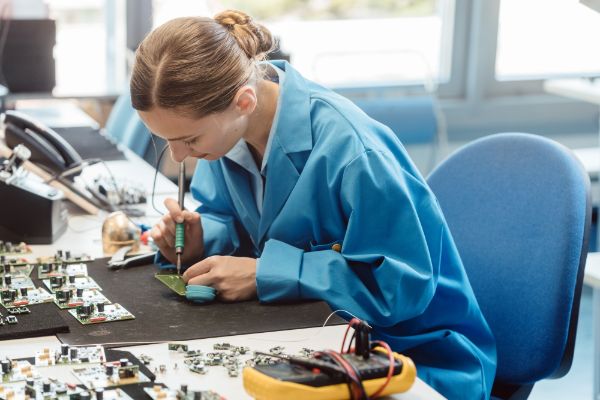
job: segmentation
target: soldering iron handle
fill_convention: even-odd
[[[182,212],[184,209],[184,205],[185,183],[185,163],[182,161],[179,166],[178,185],[178,203]]]

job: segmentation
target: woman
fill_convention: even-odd
[[[480,311],[437,201],[391,130],[366,116],[350,101],[304,78],[286,62],[260,62],[273,45],[270,32],[240,11],[226,11],[213,18],[178,18],[159,27],[142,42],[137,52],[131,83],[132,104],[151,131],[168,141],[173,159],[179,163],[187,157],[199,158],[192,184],[192,195],[203,204],[194,212],[180,210],[174,199],[165,202],[170,212],[152,229],[152,237],[166,260],[174,262],[174,222],[186,222],[184,278],[188,283],[215,287],[221,300],[236,301],[258,297],[261,302],[307,299],[323,299],[334,309],[345,309],[374,326],[373,336],[389,343],[393,349],[414,359],[420,377],[448,398],[481,399],[489,397],[494,376],[496,359],[494,339]]]

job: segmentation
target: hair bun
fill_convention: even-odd
[[[240,11],[234,10],[226,10],[216,15],[214,18],[219,24],[229,29],[233,29],[237,25],[244,25],[248,24],[252,22],[252,18],[248,15]]]
[[[215,15],[214,20],[229,31],[233,36],[241,48],[249,59],[255,59],[259,60],[265,58],[266,54],[273,50],[274,41],[272,35],[268,29],[262,25],[254,22],[250,16],[241,11],[235,10],[227,10]]]

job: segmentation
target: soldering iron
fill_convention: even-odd
[[[185,228],[184,222],[176,223],[175,236],[175,253],[177,257],[177,264],[176,266],[178,275],[181,275],[181,258],[184,248],[184,226]],[[183,161],[179,164],[178,187],[178,199],[179,207],[183,213],[184,207],[184,198],[185,190],[184,192],[185,182],[185,165]]]

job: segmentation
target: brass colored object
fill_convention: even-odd
[[[105,254],[110,255],[114,254],[119,248],[126,246],[132,246],[130,252],[135,252],[139,250],[140,242],[141,229],[134,224],[121,210],[110,214],[105,220],[102,227],[102,238],[103,250]]]

